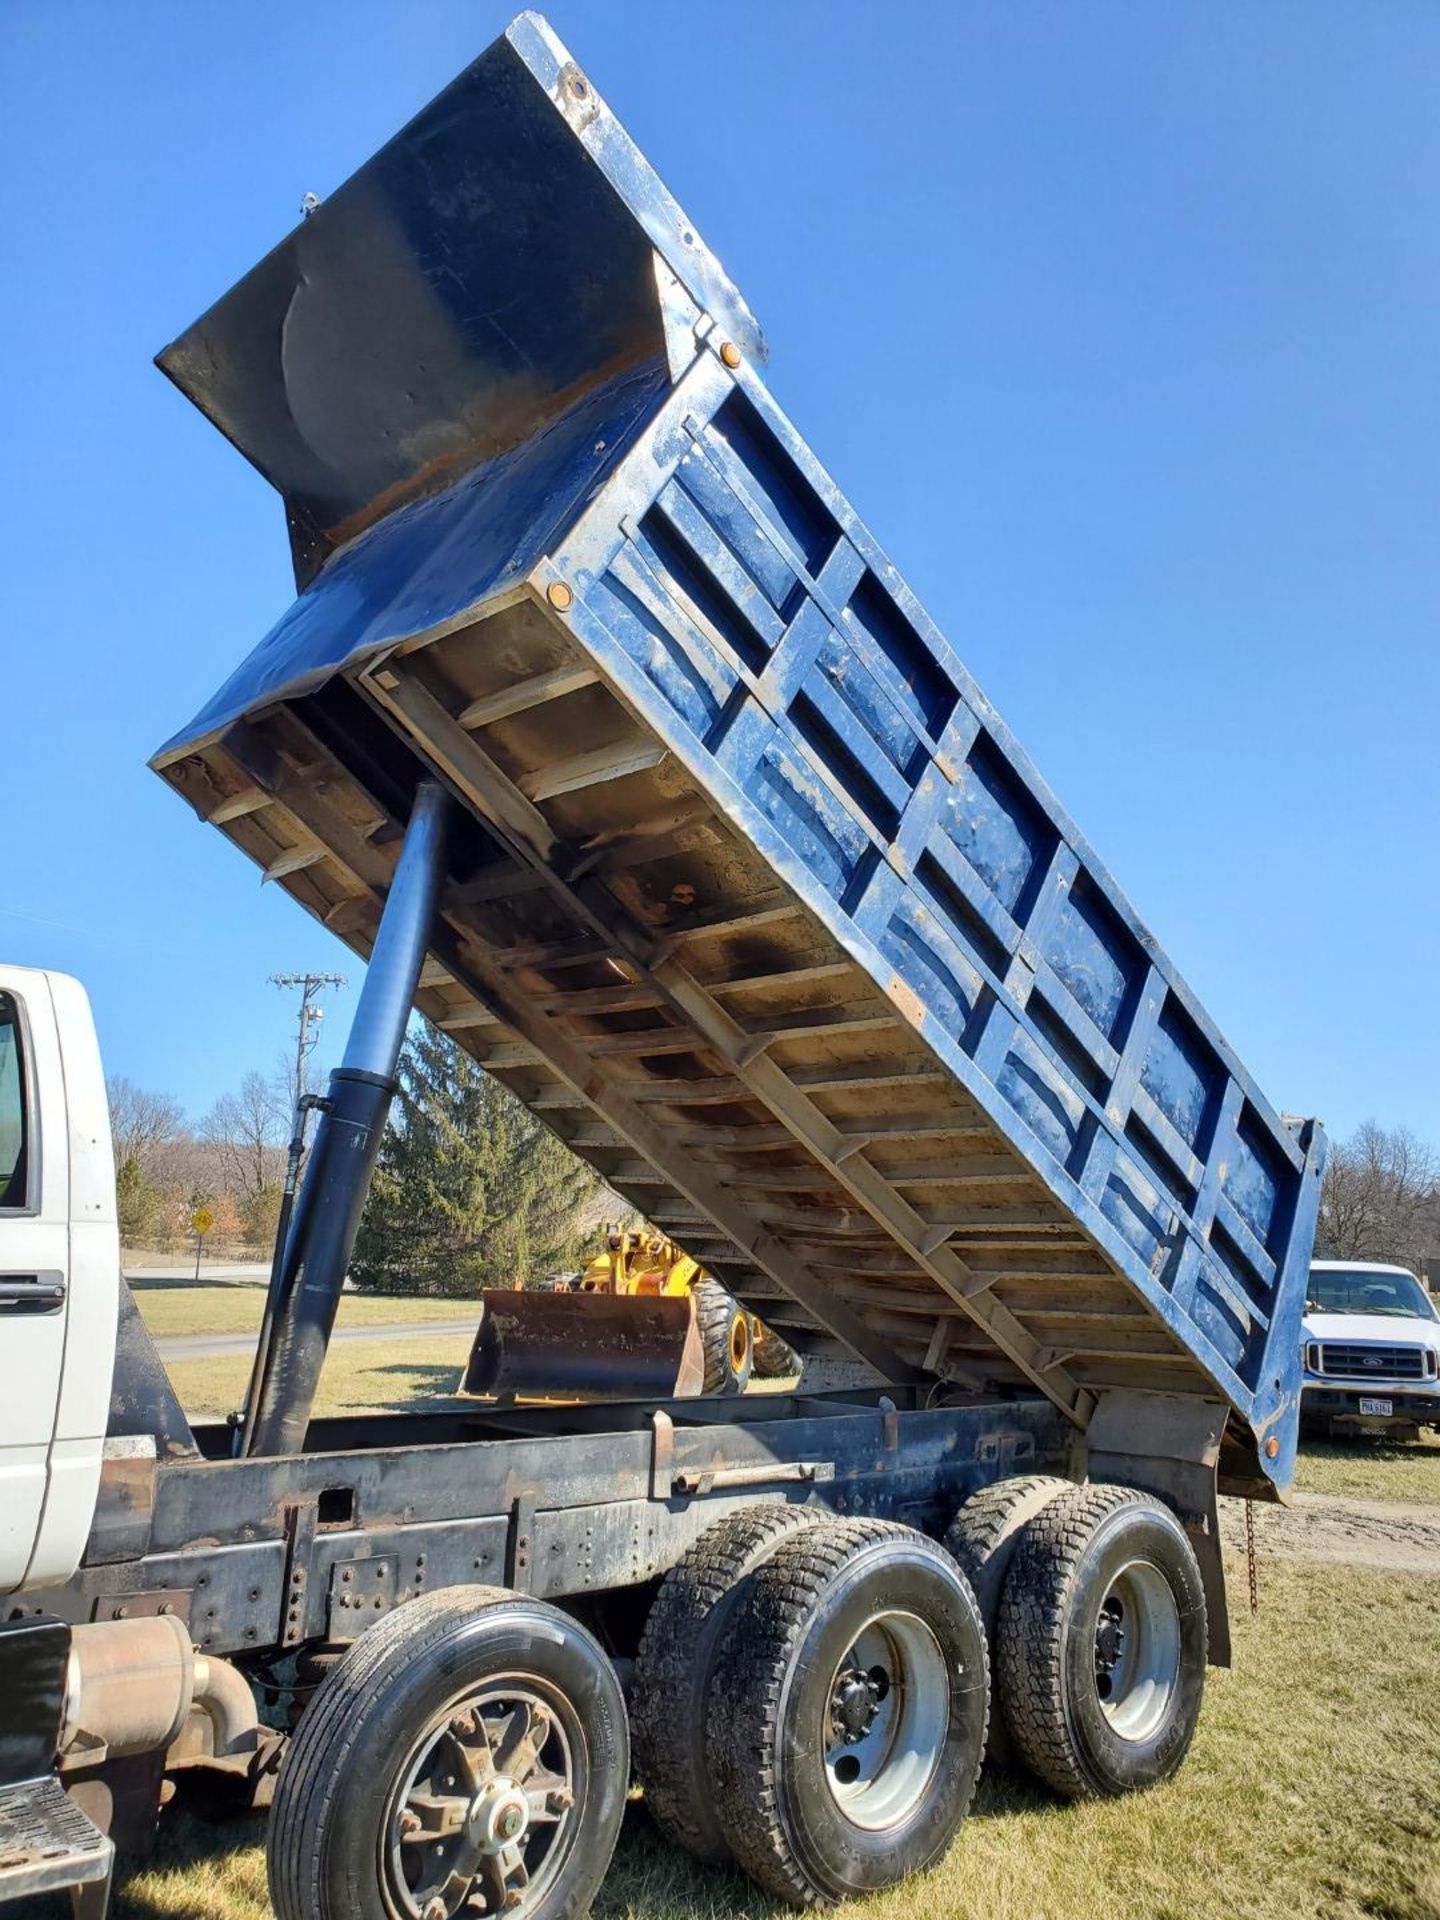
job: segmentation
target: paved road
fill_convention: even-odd
[[[234,1284],[264,1284],[269,1278],[269,1264],[262,1262],[232,1263],[212,1263],[207,1261],[202,1263],[198,1285],[213,1283]],[[149,1267],[143,1265],[125,1268],[125,1276],[131,1283],[160,1284],[176,1287],[196,1285],[193,1263],[181,1266]]]
[[[426,1321],[385,1325],[336,1328],[332,1336],[332,1344],[362,1341],[403,1341],[415,1338],[473,1335],[478,1317],[478,1311],[462,1319]],[[239,1352],[249,1353],[254,1350],[257,1334],[252,1331],[236,1333],[177,1335],[159,1338],[156,1343],[161,1357],[166,1360],[209,1359]]]

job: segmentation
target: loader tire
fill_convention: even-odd
[[[1114,1796],[1160,1783],[1176,1772],[1188,1749],[1200,1714],[1207,1656],[1207,1615],[1202,1579],[1193,1549],[1174,1513],[1150,1495],[1117,1484],[1073,1487],[1050,1502],[1025,1528],[1005,1582],[996,1635],[997,1682],[1007,1724],[1025,1764],[1057,1793],[1072,1799]]]
[[[798,1907],[828,1905],[885,1887],[934,1864],[947,1851],[971,1804],[984,1750],[989,1688],[984,1628],[969,1584],[944,1548],[911,1529],[885,1520],[830,1520],[781,1543],[756,1573],[725,1631],[711,1684],[704,1751],[720,1824],[737,1862],[763,1889]]]
[[[1059,1477],[1036,1475],[1001,1480],[978,1490],[961,1506],[942,1540],[971,1583],[985,1626],[993,1673],[996,1661],[995,1636],[1003,1586],[1018,1543],[1026,1526],[1051,1500],[1073,1488],[1074,1482]],[[986,1762],[1006,1767],[1019,1764],[997,1692],[992,1704]]]
[[[710,1526],[667,1573],[652,1604],[639,1645],[630,1706],[634,1766],[650,1814],[665,1835],[703,1862],[728,1865],[732,1856],[717,1819],[704,1762],[704,1723],[710,1682],[721,1637],[754,1574],[781,1542],[829,1517],[824,1511],[802,1506],[763,1505],[744,1510]]]
[[[763,1320],[756,1318],[753,1322],[753,1372],[759,1378],[776,1378],[799,1377],[803,1369],[803,1359],[790,1344]]]
[[[629,1735],[616,1671],[591,1634],[558,1608],[500,1588],[451,1588],[414,1599],[365,1632],[321,1685],[294,1735],[279,1774],[267,1845],[269,1892],[277,1920],[388,1920],[443,1904],[456,1913],[483,1883],[488,1907],[523,1920],[583,1920],[608,1866],[624,1815]],[[425,1831],[449,1798],[462,1805],[487,1784],[483,1760],[509,1753],[484,1820],[437,1822],[433,1844]],[[522,1822],[518,1837],[501,1852],[502,1821]]]
[[[749,1316],[719,1282],[707,1277],[699,1281],[693,1289],[697,1325],[700,1333],[704,1363],[703,1391],[707,1395],[733,1396],[744,1392],[750,1379],[754,1358]]]

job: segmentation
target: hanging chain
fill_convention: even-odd
[[[1254,1502],[1248,1498],[1245,1502],[1245,1529],[1250,1613],[1254,1615],[1258,1613],[1259,1605],[1258,1571],[1255,1539]]]

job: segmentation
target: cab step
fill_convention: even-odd
[[[0,1905],[69,1889],[76,1920],[103,1920],[107,1910],[115,1851],[113,1843],[68,1796],[54,1775],[0,1787]]]

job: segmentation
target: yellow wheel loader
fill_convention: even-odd
[[[545,1290],[485,1290],[482,1317],[461,1385],[462,1392],[499,1397],[602,1399],[744,1393],[752,1375],[780,1377],[798,1375],[801,1360],[781,1337],[740,1306],[721,1284],[667,1237],[647,1228],[633,1230],[607,1228],[604,1245],[575,1280]]]

